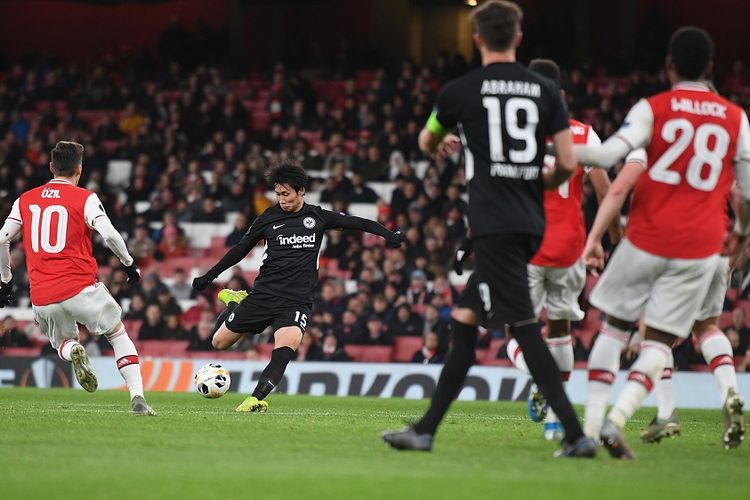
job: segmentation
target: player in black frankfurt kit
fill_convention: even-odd
[[[567,113],[556,84],[515,62],[515,53],[522,36],[520,29],[522,13],[517,5],[508,1],[487,0],[472,15],[474,41],[481,54],[483,67],[447,84],[438,96],[435,108],[419,138],[420,149],[430,154],[443,155],[463,145],[469,197],[469,225],[477,266],[458,304],[451,314],[452,346],[428,410],[419,422],[402,430],[383,433],[382,438],[396,449],[431,451],[433,437],[450,404],[460,391],[470,366],[474,363],[478,321],[503,322],[521,347],[534,380],[561,421],[565,431],[562,449],[555,455],[570,457],[593,457],[598,446],[593,439],[584,436],[576,414],[565,394],[560,372],[541,335],[531,302],[526,266],[541,242],[544,231],[543,188],[556,188],[569,177],[576,167]],[[558,153],[556,168],[543,172],[546,137],[551,137]],[[460,138],[447,132],[457,126]]]
[[[299,346],[309,318],[313,301],[313,292],[318,280],[318,260],[322,238],[327,229],[352,229],[365,231],[383,237],[391,248],[398,248],[405,239],[400,231],[392,232],[374,221],[329,211],[303,201],[308,178],[304,170],[297,162],[285,161],[270,169],[267,174],[268,183],[273,186],[279,203],[268,209],[257,218],[238,244],[228,251],[226,255],[203,276],[194,279],[193,286],[196,290],[203,290],[224,271],[241,261],[261,239],[266,241],[266,249],[260,271],[249,294],[244,291],[222,290],[218,297],[228,306],[219,316],[212,344],[217,349],[226,349],[232,346],[245,334],[259,334],[272,324],[275,344],[271,360],[262,373],[254,392],[236,410],[242,412],[265,412],[269,406],[264,399],[280,381],[288,364],[294,357]]]

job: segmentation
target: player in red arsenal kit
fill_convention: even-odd
[[[92,254],[91,233],[95,229],[124,265],[131,285],[139,280],[139,272],[120,235],[109,220],[97,195],[76,185],[81,177],[83,146],[72,142],[59,142],[52,151],[50,169],[55,177],[46,184],[23,193],[15,202],[0,232],[0,307],[10,304],[12,287],[9,250],[10,241],[21,232],[29,276],[31,299],[36,321],[62,359],[72,362],[77,380],[86,391],[93,392],[97,387],[97,379],[82,345],[78,343],[78,323],[83,324],[93,335],[105,335],[113,347],[118,367],[130,391],[132,413],[138,415],[156,415],[145,401],[137,351],[120,319],[122,310],[102,283],[97,282],[97,264]]]
[[[568,379],[575,363],[571,335],[571,321],[580,321],[585,316],[578,303],[578,298],[584,287],[586,270],[581,257],[586,236],[586,231],[581,208],[584,180],[587,174],[598,199],[603,199],[609,186],[608,175],[601,169],[586,169],[580,164],[569,180],[556,189],[544,191],[544,206],[546,225],[541,246],[529,263],[528,270],[530,293],[536,316],[540,315],[542,308],[546,309],[547,321],[547,345],[560,370],[565,383]],[[562,428],[554,412],[549,411],[541,393],[533,385],[529,400],[529,415],[534,422],[544,420],[544,437],[548,440],[558,440],[562,438]],[[574,144],[591,145],[602,144],[599,138],[589,126],[572,119],[569,123]],[[550,79],[560,85],[560,69],[554,61],[538,58],[529,64],[529,69]],[[508,356],[517,368],[528,373],[524,357],[515,339],[511,339],[507,345]],[[613,243],[619,241],[620,229],[617,223],[610,233]],[[554,166],[554,157],[548,155],[545,160],[548,169]]]
[[[714,43],[706,32],[697,28],[681,28],[671,38],[666,65],[673,89],[638,102],[631,110],[619,131],[599,147],[581,147],[576,150],[579,160],[588,164],[610,166],[634,148],[645,148],[648,160],[644,173],[635,179],[626,237],[616,250],[590,298],[591,303],[607,314],[607,319],[589,359],[589,391],[586,412],[588,434],[598,434],[612,456],[632,458],[633,454],[623,436],[622,429],[672,360],[671,346],[678,337],[686,338],[699,314],[719,263],[726,222],[726,206],[732,181],[736,177],[741,196],[735,240],[743,239],[748,230],[747,203],[750,198],[750,128],[746,114],[742,109],[710,91],[702,81],[711,69]],[[642,316],[646,326],[645,337],[638,357],[616,404],[602,423],[610,386],[614,378],[622,345],[628,341],[627,329]],[[738,447],[744,437],[743,402],[735,388],[729,388],[723,406],[725,416],[724,447]],[[731,358],[731,347],[725,337],[715,336],[711,358],[722,360]],[[601,249],[591,244],[586,256],[591,262],[602,262]]]

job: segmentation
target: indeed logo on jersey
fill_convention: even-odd
[[[314,233],[310,235],[298,235],[294,234],[290,236],[286,236],[278,235],[277,240],[279,244],[284,246],[291,245],[295,248],[312,248],[315,246],[316,238],[316,234]]]
[[[681,112],[704,116],[711,116],[726,119],[726,114],[727,106],[721,104],[717,102],[707,101],[699,101],[686,98],[679,98],[673,97],[671,100],[671,105],[672,111]]]
[[[59,190],[56,189],[44,188],[41,194],[41,198],[46,199],[44,198],[50,199],[55,198],[53,199],[58,199],[60,198],[60,194]]]

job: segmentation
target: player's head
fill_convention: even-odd
[[[674,33],[670,40],[666,65],[671,77],[680,80],[687,80],[694,81],[699,80],[706,76],[712,69],[714,50],[714,45],[710,36],[705,30],[692,26],[681,28]]]
[[[559,66],[553,61],[549,59],[543,59],[540,58],[532,60],[529,64],[528,69],[555,82],[559,88],[561,82],[560,77],[561,72]]]
[[[79,178],[81,174],[83,153],[84,149],[82,145],[75,142],[63,141],[59,141],[51,152],[50,170],[55,177]]]
[[[304,196],[308,178],[303,168],[298,162],[291,160],[285,160],[268,169],[266,175],[266,179],[269,185],[273,186],[276,194],[277,199],[282,210],[289,212],[295,212],[301,209],[304,202]]]
[[[488,0],[472,12],[471,18],[474,32],[473,37],[476,44],[480,51],[485,50],[496,52],[506,51],[510,49],[515,49],[520,43],[522,35],[521,30],[521,24],[523,13],[519,6],[512,2],[504,0]]]

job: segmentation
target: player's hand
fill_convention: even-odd
[[[588,269],[590,269],[594,275],[598,275],[597,271],[604,268],[604,251],[600,242],[593,242],[587,241],[583,255],[584,263]]]
[[[399,248],[405,240],[405,235],[399,230],[392,232],[387,241],[387,245],[391,248]]]
[[[192,285],[193,288],[198,291],[201,291],[208,287],[208,286],[213,280],[204,275],[194,278]]]
[[[130,286],[137,284],[140,280],[140,271],[134,261],[130,266],[125,266],[124,269],[127,275],[127,284],[132,285]]]
[[[13,283],[12,278],[8,283],[0,282],[0,308],[2,308],[10,305],[12,298]]]
[[[453,134],[447,134],[440,142],[437,147],[434,157],[439,160],[445,159],[454,153],[459,150],[461,145],[459,137]]]

